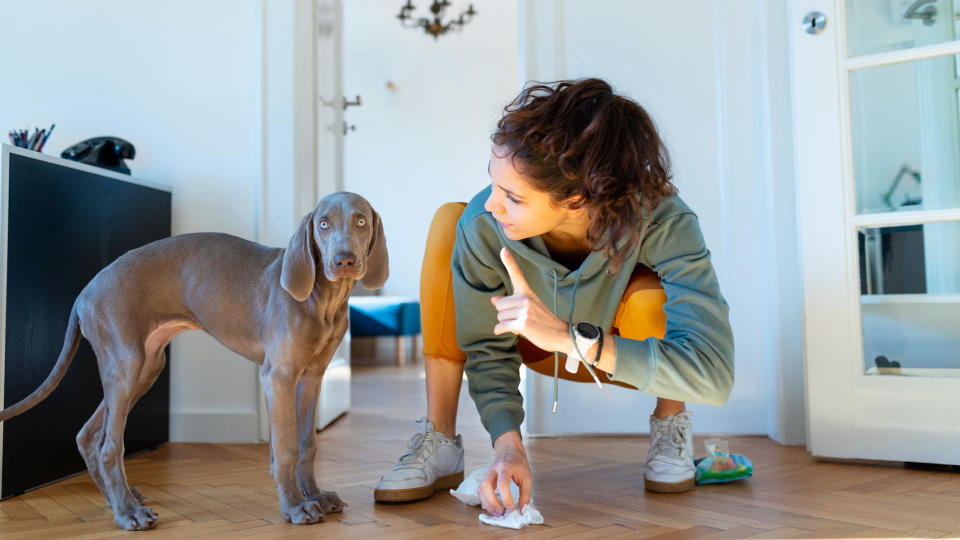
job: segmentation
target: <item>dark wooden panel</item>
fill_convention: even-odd
[[[126,251],[170,235],[171,193],[11,153],[9,165],[9,222],[6,300],[6,332],[4,406],[9,406],[27,396],[46,379],[62,348],[69,314],[76,296],[95,274]],[[84,339],[64,379],[51,395],[33,409],[3,423],[2,498],[86,469],[75,445],[75,436],[103,398],[95,356]],[[169,440],[169,361],[153,388],[140,400],[130,415],[125,441],[127,454],[151,448]]]

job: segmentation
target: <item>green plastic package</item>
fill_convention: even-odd
[[[752,462],[744,456],[739,454],[728,454],[718,449],[716,444],[706,444],[708,456],[695,459],[696,473],[695,481],[696,485],[727,482],[752,476],[753,468]]]

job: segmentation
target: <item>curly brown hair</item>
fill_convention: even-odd
[[[529,178],[535,189],[549,193],[553,203],[575,209],[585,205],[591,217],[586,239],[595,251],[604,251],[612,261],[610,273],[616,273],[639,239],[642,209],[653,210],[663,197],[675,195],[677,191],[671,180],[669,155],[648,113],[635,101],[614,93],[610,85],[601,79],[589,78],[545,83],[532,82],[507,106],[491,138],[495,146],[506,150],[518,172]]]

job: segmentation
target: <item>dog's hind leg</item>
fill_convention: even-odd
[[[154,371],[159,372],[155,365],[147,365],[141,343],[139,346],[113,348],[98,355],[104,390],[105,417],[103,442],[99,455],[100,469],[109,500],[112,504],[115,524],[127,530],[142,530],[155,527],[159,521],[155,513],[140,503],[128,486],[123,460],[124,448],[123,436],[128,415],[134,404],[143,392],[144,381],[141,376],[148,377]],[[162,356],[159,363],[155,357],[149,364],[162,363]]]
[[[105,499],[108,507],[113,508],[103,478],[100,468],[99,455],[103,442],[104,432],[103,428],[105,412],[105,405],[102,400],[97,409],[84,425],[78,434],[76,440],[79,451],[85,462],[90,475]]]
[[[100,466],[100,454],[104,441],[105,432],[104,428],[105,402],[102,400],[95,412],[84,425],[76,438],[79,451],[84,460],[90,475],[105,498],[108,507],[113,508]],[[162,370],[165,363],[165,355],[162,348],[156,356],[145,364],[142,370],[137,392],[137,397],[134,403],[150,389]],[[134,486],[130,486],[131,495],[141,504],[143,504],[149,499]]]
[[[131,405],[131,409],[141,397],[153,386],[163,369],[166,362],[166,357],[164,349],[162,348],[148,358],[141,371],[136,397]],[[145,504],[149,498],[135,486],[129,486],[129,490],[136,500],[141,504]]]

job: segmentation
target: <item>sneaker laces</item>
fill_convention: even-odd
[[[394,470],[409,468],[422,468],[424,461],[424,454],[418,451],[425,441],[433,442],[432,434],[435,434],[432,424],[426,417],[422,417],[414,423],[420,427],[420,431],[414,434],[408,441],[408,449],[399,459],[398,463],[395,465]]]
[[[678,455],[693,459],[689,455],[686,432],[678,426],[677,417],[684,414],[687,419],[689,416],[689,410],[676,414],[669,422],[655,422],[656,427],[653,444],[659,449],[666,449],[672,447],[678,447],[679,451]]]

